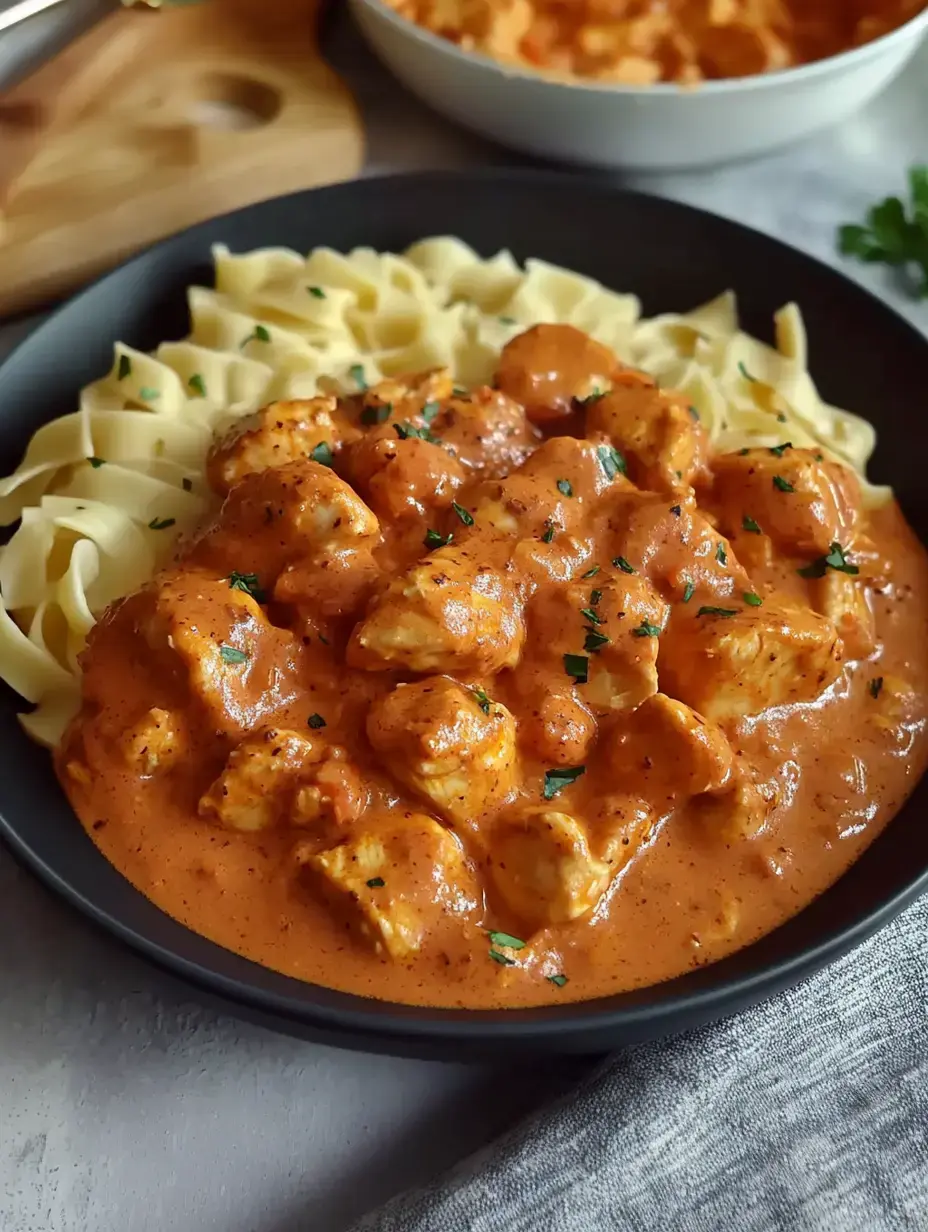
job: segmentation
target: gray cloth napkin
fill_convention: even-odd
[[[634,1047],[612,1058],[578,1089],[422,1190],[400,1196],[354,1225],[357,1232],[599,1232],[605,1228],[649,1232],[880,1232],[928,1228],[928,899],[922,899],[862,947],[803,984],[746,1013],[667,1041]]]

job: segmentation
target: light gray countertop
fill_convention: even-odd
[[[425,1179],[484,1142],[520,1113],[554,1094],[581,1071],[577,1061],[526,1067],[439,1065],[346,1053],[273,1035],[198,1006],[194,997],[100,935],[47,894],[0,852],[0,1065],[0,1230],[6,1232],[335,1232],[395,1191]],[[928,52],[926,47],[904,77],[863,114],[831,133],[765,160],[706,173],[628,179],[630,185],[692,202],[773,233],[835,264],[834,228],[859,216],[873,199],[900,189],[906,167],[928,159]],[[358,92],[370,131],[369,171],[512,162],[514,158],[433,118],[397,89],[341,21],[331,40],[333,60]],[[883,294],[928,333],[928,305],[902,301],[891,275],[875,268],[849,267],[847,272]],[[29,325],[21,322],[0,331],[3,352]]]

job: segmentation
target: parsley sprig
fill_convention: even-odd
[[[928,164],[910,168],[908,179],[910,201],[906,204],[900,197],[890,196],[872,207],[867,213],[864,225],[850,224],[842,226],[838,233],[838,244],[840,252],[866,263],[883,264],[906,271],[912,270],[915,275],[914,293],[917,298],[928,298]]]

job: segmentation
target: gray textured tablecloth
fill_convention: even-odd
[[[928,1229],[928,899],[923,898],[876,937],[808,982],[740,1016],[657,1044],[637,1046],[608,1061],[578,1089],[424,1189],[401,1196],[355,1225],[358,1232],[594,1232],[607,1229],[652,1232],[884,1232]]]

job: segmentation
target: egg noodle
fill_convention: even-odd
[[[214,501],[205,480],[205,461],[214,433],[272,400],[309,397],[319,392],[353,392],[384,377],[448,366],[458,383],[471,387],[490,381],[501,349],[512,337],[535,323],[571,323],[614,350],[621,360],[651,372],[663,386],[681,389],[696,408],[717,452],[782,442],[815,447],[863,472],[875,443],[874,429],[861,418],[823,403],[808,372],[806,338],[800,311],[790,304],[776,313],[776,349],[739,331],[735,296],[730,292],[691,312],[643,319],[636,296],[610,291],[591,279],[532,258],[522,267],[505,251],[485,261],[459,239],[440,237],[417,242],[401,256],[360,247],[346,255],[321,247],[306,256],[274,247],[237,256],[215,247],[216,288],[189,288],[190,336],[146,354],[116,342],[111,372],[82,390],[78,411],[43,425],[33,436],[18,469],[0,481],[0,525],[20,524],[0,554],[0,677],[36,708],[20,718],[30,736],[49,747],[57,744],[79,701],[79,656],[95,620],[110,603],[137,588],[168,560],[178,536],[192,529]],[[889,498],[889,490],[863,485],[871,505]]]

